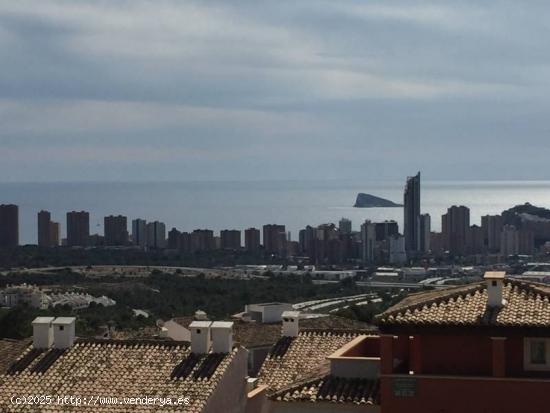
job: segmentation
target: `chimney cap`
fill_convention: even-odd
[[[485,280],[501,280],[505,278],[506,276],[506,272],[504,271],[487,271],[489,272],[485,272],[484,277]]]
[[[53,322],[54,325],[69,325],[75,322],[77,318],[73,317],[57,317]]]
[[[196,321],[196,320],[192,322],[191,323],[189,326],[191,328],[208,328],[211,326],[212,322],[210,321]]]
[[[55,317],[39,316],[40,317],[36,317],[32,322],[32,324],[47,324],[52,323],[55,319]]]
[[[211,323],[211,328],[224,328],[228,329],[233,327],[234,323],[230,321],[215,321]]]

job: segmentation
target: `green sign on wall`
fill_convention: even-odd
[[[393,392],[394,396],[399,397],[415,397],[417,393],[417,387],[416,378],[395,378],[392,380]]]

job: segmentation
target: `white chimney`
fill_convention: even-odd
[[[189,326],[191,333],[191,352],[197,354],[205,354],[209,352],[210,348],[210,327],[212,323],[211,321],[193,321]]]
[[[505,303],[503,297],[503,288],[504,280],[506,273],[502,271],[497,271],[493,272],[485,272],[484,279],[486,280],[488,299],[487,303],[487,307],[495,308],[496,307],[502,307]]]
[[[53,322],[54,338],[53,347],[57,349],[64,349],[72,347],[75,339],[75,325],[76,317],[57,317]]]
[[[212,349],[213,353],[231,353],[233,346],[233,327],[234,323],[226,321],[214,321],[211,326],[212,342]]]
[[[283,319],[282,328],[282,335],[286,337],[297,337],[299,333],[299,319],[300,311],[284,311],[282,314],[282,321]]]
[[[50,348],[53,343],[53,329],[52,322],[54,321],[54,317],[36,317],[32,323],[33,329],[33,347],[37,349],[43,349]]]

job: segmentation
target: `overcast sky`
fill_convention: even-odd
[[[0,181],[272,179],[398,179],[422,169],[425,179],[550,179],[550,5],[545,1],[524,3],[515,1],[429,2],[303,0],[249,1],[100,1],[0,0]]]

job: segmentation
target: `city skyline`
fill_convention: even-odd
[[[303,1],[298,8],[294,2],[155,2],[63,3],[49,1],[4,2],[0,7],[0,40],[2,44],[3,75],[0,81],[0,108],[2,127],[0,181],[95,181],[292,179],[367,178],[395,179],[415,170],[443,179],[550,179],[545,154],[550,149],[546,124],[549,82],[545,39],[550,33],[539,17],[550,11],[544,3],[525,8],[510,2],[443,4],[436,2],[412,3]]]
[[[420,170],[416,175],[407,177],[403,191],[403,227],[401,233],[397,222],[385,216],[383,220],[373,221],[367,218],[360,222],[359,231],[353,231],[353,221],[343,216],[338,223],[328,222],[299,229],[298,240],[294,242],[285,224],[261,224],[263,234],[260,245],[260,228],[250,227],[244,230],[244,249],[249,252],[258,253],[261,244],[264,254],[282,257],[292,257],[307,256],[312,263],[339,264],[360,260],[363,264],[388,263],[393,265],[417,260],[427,256],[441,257],[448,253],[451,257],[463,257],[498,253],[508,256],[523,254],[533,254],[541,243],[550,237],[550,222],[547,209],[534,207],[527,203],[514,207],[524,211],[520,214],[504,209],[500,215],[482,215],[480,225],[470,225],[470,209],[463,205],[451,205],[441,217],[441,232],[431,231],[431,215],[422,211]],[[104,215],[103,235],[90,233],[90,214],[87,210],[66,212],[67,238],[60,244],[72,247],[117,247],[134,245],[140,248],[158,250],[168,249],[191,253],[201,251],[226,250],[243,250],[242,229],[235,229],[234,225],[219,230],[218,235],[211,229],[196,228],[192,231],[180,231],[175,225],[169,232],[165,223],[157,220],[149,222],[141,218],[131,219],[131,234],[127,215]],[[6,239],[12,239],[11,244],[3,241],[6,247],[19,245],[19,214],[17,205],[0,205],[0,229]],[[37,215],[38,245],[44,247],[59,246],[59,224],[51,222],[51,212],[41,209]]]

